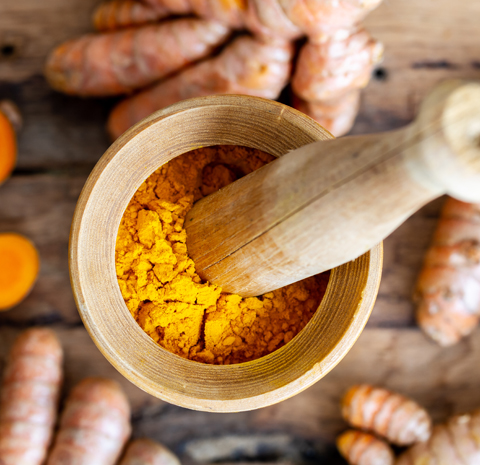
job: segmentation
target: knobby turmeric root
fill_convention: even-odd
[[[426,442],[418,444],[412,447],[398,458],[396,465],[438,465],[476,465],[480,464],[480,409],[470,414],[454,416],[444,424],[435,426],[431,438]]]
[[[156,7],[137,0],[112,0],[99,5],[94,12],[93,17],[93,23],[95,28],[100,31],[109,31],[129,27],[152,23],[169,16],[171,12],[168,8]]]
[[[246,0],[205,0],[201,1],[191,0],[149,0],[138,2],[127,0],[113,0],[100,5],[94,13],[93,18],[94,27],[98,30],[109,30],[122,28],[134,25],[139,25],[152,21],[152,16],[156,21],[172,15],[186,15],[195,14],[200,17],[217,21],[234,28],[243,28],[244,21],[243,19],[246,6]],[[138,3],[143,5],[139,8]]]
[[[120,454],[131,432],[130,419],[130,408],[127,398],[117,383],[111,380],[98,378],[87,378],[74,387],[67,399],[65,409],[60,418],[60,428],[46,465],[62,465],[66,464],[85,465],[114,465]]]
[[[47,459],[47,454],[56,422],[58,402],[62,380],[63,351],[55,333],[45,327],[26,330],[18,336],[7,358],[2,389],[0,396],[0,465],[115,465],[131,431],[129,402],[118,384],[111,380],[99,378],[87,378],[74,387],[67,399],[65,409],[61,417],[59,431]],[[164,446],[148,439],[138,439],[129,445],[120,465],[180,465],[178,458]]]
[[[334,38],[342,39],[351,33],[352,28],[365,18],[367,14],[377,7],[383,0],[355,0],[335,1],[303,0],[278,0],[286,14],[313,42],[322,42]],[[263,0],[256,0],[260,2]]]
[[[272,37],[292,40],[302,36],[303,32],[287,15],[281,4],[278,0],[209,0],[201,2],[196,2],[192,0],[153,0],[145,3],[131,0],[113,0],[100,5],[94,13],[93,22],[96,29],[101,31],[119,29],[134,25],[140,25],[165,18],[172,14],[176,15],[193,13],[201,17],[221,22],[232,28],[239,29],[247,29],[256,34],[267,37]]]
[[[293,47],[291,43],[283,41],[266,41],[247,36],[243,36],[236,39],[224,49],[220,55],[195,65],[175,76],[123,101],[115,107],[110,115],[107,126],[109,133],[114,140],[131,126],[159,109],[184,99],[215,94],[244,94],[273,99],[277,98],[288,80],[290,74],[293,51]]]
[[[178,15],[195,14],[201,17],[221,22],[235,29],[248,29],[256,34],[290,40],[306,35],[318,42],[333,37],[344,37],[348,35],[353,25],[358,23],[371,11],[378,6],[381,0],[348,0],[339,2],[312,0],[149,0],[138,2],[130,0],[113,0],[100,5],[95,12],[93,21],[97,30],[111,30],[160,20],[170,15]]]
[[[417,304],[416,321],[426,334],[442,346],[450,346],[469,334],[477,327],[480,317],[480,204],[471,204],[448,198],[444,206],[431,245],[426,255],[424,265],[419,277],[414,298]]]
[[[94,26],[101,31],[113,31],[136,26],[137,35],[144,29],[150,31],[161,26],[150,25],[171,16],[194,14],[204,19],[219,22],[229,29],[248,30],[263,41],[281,40],[290,42],[307,35],[308,41],[300,55],[295,75],[297,97],[296,105],[337,136],[350,130],[358,109],[359,94],[356,90],[366,85],[373,67],[381,55],[381,46],[364,31],[358,32],[360,21],[379,4],[382,0],[344,0],[338,1],[306,0],[111,0],[99,6],[94,15]],[[60,47],[58,60],[52,60],[47,64],[46,73],[55,88],[64,92],[81,95],[110,95],[127,92],[141,87],[162,75],[153,67],[151,72],[131,58],[131,39],[121,41],[117,51],[113,53],[114,46],[107,45],[114,35],[105,33],[101,35],[79,40],[65,48]],[[226,87],[226,92],[244,92],[245,86],[233,82],[238,73],[235,67],[225,84],[225,67],[218,77],[212,72],[206,74],[204,65],[198,79],[193,79],[194,68],[171,78],[146,92],[142,97],[122,107],[122,120],[137,122],[139,114],[146,115],[182,98],[219,93]],[[118,135],[129,127],[118,123],[118,110],[109,123],[111,133]],[[156,56],[170,56],[169,40],[157,43]],[[124,37],[132,37],[135,33],[127,29],[117,33]],[[95,58],[90,58],[90,47],[89,42],[94,43]],[[172,92],[172,96],[160,97],[161,92]],[[172,60],[172,68],[178,69],[181,65]],[[249,91],[250,86],[246,86],[246,95],[259,95]],[[184,92],[178,91],[184,84],[188,89]],[[127,109],[135,113],[125,118]],[[114,63],[108,55],[109,50],[115,59]],[[272,55],[271,63],[275,65],[276,57]],[[236,67],[243,57],[238,56]],[[99,64],[92,68],[92,60]],[[155,105],[147,98],[153,97]]]
[[[33,329],[24,332],[18,337],[11,350],[6,365],[3,386],[0,399],[0,465],[39,465],[43,463],[50,443],[56,416],[57,403],[62,379],[62,373],[61,369],[63,354],[61,347],[54,333],[47,329]]]
[[[230,31],[227,27],[217,22],[195,19],[180,19],[156,25],[151,25],[140,28],[101,34],[90,34],[63,44],[52,52],[47,60],[45,74],[48,81],[53,88],[65,93],[83,96],[103,96],[127,93],[150,84],[192,62],[209,55],[215,48],[226,40]]]
[[[405,397],[387,390],[367,385],[357,385],[349,389],[342,401],[342,415],[348,423],[355,427],[371,431],[385,438],[391,443],[402,446],[428,440],[431,432],[431,419],[427,412],[416,403]]]
[[[372,435],[367,433],[353,430],[348,430],[338,437],[337,442],[337,447],[342,456],[347,460],[350,465],[394,465],[394,455],[392,450],[388,444]]]
[[[3,100],[5,101],[0,101],[0,184],[8,178],[15,167],[17,154],[16,129],[15,127],[21,120],[17,109],[12,102]]]
[[[36,280],[38,274],[40,262],[38,253],[34,245],[26,238],[18,234],[10,233],[0,233],[0,311],[7,310],[21,302],[28,294]]]
[[[351,90],[363,88],[367,85],[374,65],[380,61],[383,53],[383,47],[378,41],[374,40],[366,30],[361,30],[351,34],[343,40],[331,40],[321,43],[309,42],[301,49],[297,64],[298,68],[292,79],[292,87],[295,93],[301,98],[308,101],[322,101],[335,99],[345,95],[345,89]]]
[[[352,127],[359,109],[361,93],[359,89],[354,89],[343,96],[335,99],[315,102],[305,101],[293,95],[293,107],[309,116],[334,135],[339,136],[346,134]]]
[[[350,130],[358,110],[359,98],[359,90],[368,84],[374,66],[381,61],[383,53],[383,46],[377,41],[373,39],[367,31],[359,30],[341,39],[333,37],[324,42],[316,43],[311,41],[304,45],[300,52],[295,73],[292,80],[292,88],[294,92],[301,100],[296,100],[295,107],[313,118],[336,136],[342,135]]]
[[[119,465],[181,465],[177,456],[164,446],[149,439],[138,439],[131,442],[128,446],[125,454]]]

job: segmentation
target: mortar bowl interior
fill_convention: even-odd
[[[215,145],[237,145],[256,148],[275,156],[281,156],[289,151],[317,140],[326,140],[333,137],[312,119],[285,105],[260,98],[230,95],[199,98],[184,101],[159,111],[137,124],[119,138],[102,157],[87,180],[76,207],[71,231],[69,255],[71,283],[79,312],[87,330],[97,346],[114,367],[133,383],[150,394],[173,404],[202,411],[233,412],[255,409],[276,403],[299,393],[326,375],[348,352],[364,328],[375,302],[381,274],[382,258],[381,244],[355,260],[332,270],[326,293],[318,309],[306,327],[289,343],[269,355],[247,363],[221,366],[198,363],[174,355],[156,344],[137,324],[126,307],[117,282],[114,257],[117,232],[124,211],[135,192],[148,176],[166,162],[193,149]]]

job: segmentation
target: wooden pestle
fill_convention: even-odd
[[[313,143],[291,152],[196,203],[186,217],[187,242],[188,250],[201,277],[222,287],[224,291],[247,296],[260,295],[340,265],[359,257],[385,238],[418,209],[430,201],[446,193],[465,201],[480,202],[480,82],[452,80],[441,84],[432,91],[422,104],[419,115],[412,124],[399,130],[378,134],[348,137]]]

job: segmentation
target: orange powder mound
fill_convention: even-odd
[[[194,202],[272,161],[274,157],[255,149],[233,146],[217,146],[195,150],[174,159],[153,173],[142,185],[132,199],[124,214],[118,233],[116,247],[116,267],[119,286],[127,306],[138,324],[161,346],[178,355],[195,361],[216,364],[242,363],[267,355],[292,340],[308,322],[318,307],[326,289],[330,273],[312,277],[259,297],[242,298],[238,295],[223,293],[220,287],[203,281],[195,271],[195,264],[188,256],[184,218]]]

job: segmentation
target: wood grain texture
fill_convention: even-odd
[[[398,128],[411,121],[417,113],[420,104],[431,89],[442,80],[451,78],[472,79],[480,79],[478,44],[480,40],[480,31],[475,20],[480,14],[480,3],[475,0],[466,0],[456,3],[445,0],[384,0],[380,7],[369,15],[364,22],[367,29],[385,45],[385,60],[380,66],[381,72],[374,73],[374,78],[362,93],[361,110],[352,133],[367,133]]]
[[[78,196],[86,179],[86,175],[69,175],[64,173],[60,175],[50,175],[46,174],[15,176],[8,180],[0,189],[0,232],[18,232],[30,238],[37,246],[40,256],[40,272],[38,281],[26,299],[11,311],[0,314],[0,324],[6,324],[24,326],[30,324],[46,324],[60,322],[67,324],[76,324],[80,322],[73,298],[69,282],[67,259],[68,238],[71,221]]]
[[[4,82],[0,73],[0,98],[7,96],[18,104],[24,117],[24,126],[19,135],[18,145],[19,153],[16,172],[24,172],[72,169],[90,171],[109,145],[104,126],[111,104],[110,100],[93,100],[73,99],[49,89],[42,76],[35,76],[19,83]]]
[[[7,54],[4,50],[0,64],[0,74],[2,80],[15,81],[21,81],[41,73],[46,55],[51,49],[61,42],[79,35],[92,29],[91,24],[91,14],[98,0],[70,0],[66,2],[59,0],[50,0],[39,2],[35,0],[9,0],[1,2],[0,11],[0,50],[10,47]]]
[[[44,57],[59,42],[90,30],[89,14],[97,0],[1,0],[0,5],[0,46],[20,44],[11,57],[0,53],[0,97],[18,101],[25,117],[25,130],[20,134],[19,174],[0,187],[0,229],[25,233],[38,242],[48,239],[40,248],[43,264],[40,277],[30,297],[16,309],[0,315],[0,346],[1,362],[19,330],[34,323],[51,323],[58,332],[66,351],[66,390],[86,375],[112,376],[123,384],[133,404],[134,436],[146,435],[166,443],[176,451],[187,465],[195,463],[186,446],[196,438],[217,449],[211,438],[255,436],[253,454],[239,439],[236,454],[216,452],[220,463],[231,465],[246,458],[252,463],[310,464],[315,463],[346,464],[335,452],[332,441],[334,434],[344,428],[337,405],[341,392],[353,382],[374,382],[410,394],[427,407],[436,420],[443,420],[451,413],[465,411],[480,406],[478,370],[480,332],[446,352],[427,340],[415,327],[410,297],[443,200],[434,201],[412,217],[385,241],[385,263],[379,295],[367,328],[345,359],[324,379],[296,397],[260,411],[221,415],[191,411],[166,404],[141,391],[123,378],[101,355],[80,323],[69,285],[67,262],[67,240],[76,194],[65,195],[71,183],[81,189],[87,174],[108,146],[103,125],[111,103],[103,100],[85,100],[61,96],[49,90],[41,76]],[[480,78],[478,19],[480,4],[477,0],[454,2],[447,0],[386,0],[365,22],[369,30],[387,46],[382,69],[363,92],[361,109],[354,132],[364,133],[395,129],[413,120],[420,102],[436,82],[449,77]],[[271,455],[258,452],[277,432],[282,435],[284,446],[274,449]],[[21,213],[39,211],[32,221]],[[51,170],[75,169],[73,174]]]

